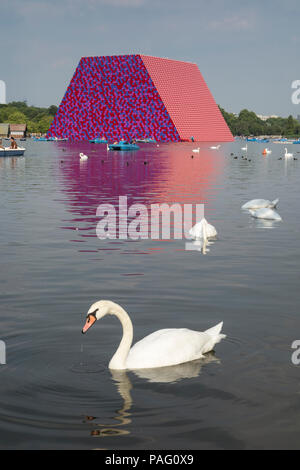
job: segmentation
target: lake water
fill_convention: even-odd
[[[219,151],[208,150],[209,144],[200,143],[201,151],[192,160],[191,151],[197,144],[184,143],[178,144],[144,145],[135,153],[107,153],[105,145],[35,142],[27,141],[25,157],[0,159],[0,261],[0,339],[6,342],[7,365],[0,365],[0,448],[17,449],[206,449],[299,448],[300,428],[300,366],[293,365],[291,343],[300,338],[299,297],[300,246],[299,194],[300,166],[300,146],[288,146],[299,160],[278,160],[284,154],[284,145],[268,144],[273,153],[262,157],[263,144],[249,144],[248,155],[251,161],[241,159],[243,142],[222,145]],[[106,367],[120,340],[122,328],[115,317],[104,317],[84,337],[81,333],[87,310],[93,302],[105,298],[120,303],[129,313],[133,321],[135,342],[156,329],[176,327],[204,330],[223,320],[226,337],[204,360],[152,371],[113,373]],[[96,209],[100,203],[117,203],[119,195],[128,195],[128,203],[205,203],[205,216],[218,230],[218,238],[205,253],[185,250],[185,240],[99,240],[96,235]],[[240,209],[243,203],[254,198],[274,199],[280,197],[278,209],[283,221],[268,223],[254,219]],[[79,151],[89,154],[89,161],[79,162]],[[230,152],[240,156],[235,160]]]

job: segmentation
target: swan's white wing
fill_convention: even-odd
[[[203,238],[203,225],[202,221],[196,224],[190,229],[189,234],[195,239],[199,239]]]
[[[197,359],[212,349],[212,336],[203,332],[198,332],[187,329],[162,329],[151,334],[135,344],[130,351],[126,363],[126,367],[130,369],[147,368],[161,367],[179,364]]]
[[[249,201],[242,206],[242,209],[257,209],[269,207],[273,204],[268,200],[262,199],[256,199]]]
[[[215,227],[210,224],[207,224],[206,229],[207,237],[210,238],[215,237],[217,236],[217,232],[215,228]]]
[[[207,222],[205,218],[204,217],[201,221],[196,224],[190,229],[189,234],[195,239],[201,239],[205,238],[204,233],[205,232],[207,238],[212,238],[217,236],[217,232],[214,226],[213,226]]]
[[[263,209],[254,210],[250,210],[250,213],[253,217],[258,218],[264,219],[281,221],[282,219],[278,213],[272,209],[268,208],[261,208]]]

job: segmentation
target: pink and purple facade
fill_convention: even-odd
[[[189,140],[193,137],[195,141],[214,141],[225,142],[232,141],[233,137],[196,64],[141,55],[124,55],[116,56],[82,57],[49,130],[47,136],[51,137],[66,138],[77,141],[104,137],[110,141],[151,138],[160,141],[174,141]]]

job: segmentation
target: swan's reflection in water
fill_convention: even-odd
[[[109,426],[101,424],[97,424],[97,429],[91,430],[91,435],[95,437],[101,437],[122,436],[129,434],[128,430],[120,428],[120,426],[125,426],[131,423],[130,415],[129,411],[132,405],[132,400],[131,393],[132,385],[130,380],[125,371],[111,370],[112,380],[116,383],[118,392],[123,400],[123,405],[121,409],[116,411],[116,415],[113,419],[117,421],[117,423]],[[87,420],[89,417],[86,417]]]
[[[203,358],[190,362],[185,363],[172,366],[158,368],[148,369],[138,369],[132,371],[140,378],[145,379],[153,383],[174,383],[184,379],[194,378],[200,375],[201,370],[203,366],[209,363],[214,362],[219,362],[219,361],[213,352],[211,352],[206,354]]]
[[[213,245],[215,240],[205,240],[201,239],[203,240],[197,240],[191,241],[186,243],[186,250],[191,251],[198,251],[205,255],[209,252],[210,252],[210,248],[207,248],[212,245]]]
[[[278,226],[278,220],[257,219],[256,219],[255,222],[255,224],[257,228],[268,229],[272,229]]]
[[[112,380],[116,383],[117,389],[123,401],[123,405],[121,409],[116,411],[116,416],[112,417],[118,423],[108,426],[103,424],[97,423],[96,428],[91,431],[91,435],[97,437],[103,437],[122,436],[130,434],[129,430],[124,428],[132,422],[130,410],[133,403],[131,392],[133,387],[127,373],[133,373],[138,377],[152,383],[175,383],[181,380],[186,379],[194,378],[200,375],[202,367],[212,362],[220,362],[213,351],[207,354],[202,358],[194,361],[172,366],[148,369],[140,369],[125,371],[110,370]],[[93,417],[85,417],[87,421],[94,419]]]

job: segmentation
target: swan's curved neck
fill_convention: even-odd
[[[114,304],[110,309],[109,313],[114,315],[118,317],[122,325],[123,331],[123,335],[121,341],[117,350],[111,360],[109,364],[109,369],[116,369],[120,370],[122,369],[126,369],[126,362],[129,351],[132,343],[133,337],[133,328],[132,323],[129,316],[125,310],[121,306]]]

